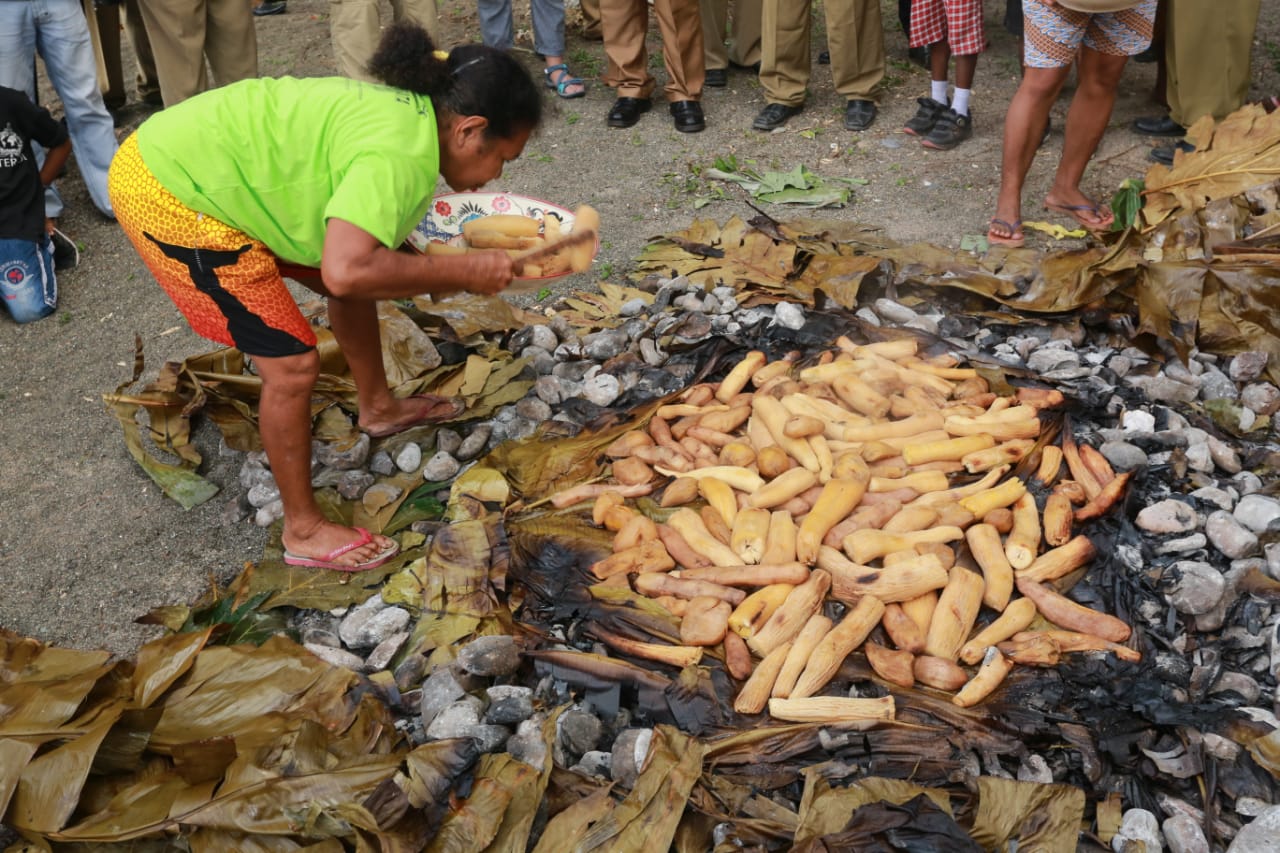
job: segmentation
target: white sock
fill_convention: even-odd
[[[966,89],[956,88],[953,97],[952,108],[957,114],[964,115],[968,115],[969,111],[969,105],[972,89]]]
[[[931,98],[936,101],[943,104],[947,104],[948,100],[947,96],[948,84],[946,80],[931,80]]]

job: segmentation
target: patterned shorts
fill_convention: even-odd
[[[920,47],[946,40],[952,55],[974,55],[983,52],[986,43],[983,20],[982,0],[912,0],[910,14],[909,47]]]
[[[1072,10],[1059,5],[1046,5],[1038,0],[1023,0],[1025,50],[1024,59],[1027,66],[1039,68],[1059,68],[1069,66],[1074,62],[1081,44],[1103,54],[1119,56],[1133,56],[1145,50],[1151,43],[1156,5],[1156,0],[1143,0],[1133,8],[1111,13],[1089,13]]]
[[[118,222],[146,265],[197,334],[224,345],[234,346],[250,356],[279,357],[305,352],[315,347],[316,337],[284,283],[276,257],[261,242],[212,217],[187,208],[158,181],[144,163],[133,134],[122,143],[109,169],[108,189]]]

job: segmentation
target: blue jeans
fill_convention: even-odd
[[[106,216],[114,216],[107,190],[107,171],[117,148],[112,118],[106,109],[99,89],[95,58],[85,15],[78,0],[0,0],[0,84],[25,93],[35,101],[35,57],[38,52],[44,61],[47,73],[63,105],[76,162],[95,206]],[[61,198],[46,195],[46,216],[59,216],[62,208]]]
[[[565,49],[565,38],[564,34],[565,12],[563,0],[532,0],[531,5],[535,52],[543,56],[563,56]],[[505,49],[510,48],[514,42],[512,0],[478,0],[478,9],[484,45]]]
[[[53,243],[46,234],[39,243],[28,240],[12,239],[0,239],[0,298],[8,312],[17,323],[31,322],[53,313],[57,303],[57,289],[53,258]]]

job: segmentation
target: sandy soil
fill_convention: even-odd
[[[81,266],[60,276],[61,307],[55,316],[23,328],[0,316],[0,420],[4,428],[0,457],[0,626],[50,642],[129,654],[154,632],[132,622],[151,607],[191,600],[214,579],[225,581],[261,552],[268,534],[248,523],[225,523],[223,510],[238,491],[239,458],[218,456],[216,431],[206,425],[199,433],[210,478],[226,487],[218,497],[188,513],[161,495],[129,457],[114,419],[100,398],[130,377],[136,335],[144,344],[149,379],[162,362],[208,351],[213,346],[191,333],[148,275],[119,229],[95,214],[73,165],[62,185],[69,207],[61,227],[84,246]],[[595,79],[586,98],[560,101],[550,93],[546,125],[495,187],[566,204],[592,203],[602,214],[603,245],[594,273],[565,279],[560,289],[589,287],[601,276],[622,276],[648,238],[686,227],[696,216],[723,220],[752,213],[737,188],[701,181],[699,172],[730,153],[761,170],[786,171],[801,163],[822,177],[856,177],[868,180],[844,209],[821,212],[822,216],[878,224],[894,239],[958,245],[963,235],[984,232],[998,185],[1002,115],[1018,80],[1017,43],[1000,27],[1004,0],[987,0],[990,50],[980,61],[974,103],[975,137],[952,153],[927,151],[898,130],[928,90],[927,73],[907,61],[892,2],[884,4],[889,65],[878,122],[860,136],[842,129],[843,101],[833,92],[827,67],[814,66],[807,109],[782,131],[764,135],[749,128],[764,100],[752,75],[735,69],[727,89],[708,90],[704,102],[709,128],[699,135],[677,134],[661,103],[633,129],[615,131],[603,123],[614,93]],[[310,76],[334,73],[324,0],[290,0],[287,14],[257,20],[261,74]],[[1134,117],[1150,113],[1154,65],[1129,65],[1111,125],[1085,181],[1085,190],[1106,196],[1125,178],[1143,174],[1151,142],[1127,129]],[[1266,3],[1254,47],[1252,98],[1280,92],[1280,8]],[[1053,113],[1054,132],[1033,167],[1025,198],[1028,218],[1036,218],[1060,145],[1068,91]],[[442,3],[443,41],[450,44],[479,38],[472,3]],[[568,60],[580,76],[597,79],[604,67],[602,45],[585,40],[570,26]],[[133,105],[124,112],[123,135],[146,116]],[[520,35],[531,69],[541,65],[528,49],[527,3]],[[825,42],[820,16],[814,28],[814,56]],[[660,57],[650,62],[662,80]]]

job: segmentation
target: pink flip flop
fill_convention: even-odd
[[[358,572],[372,569],[382,565],[399,553],[400,547],[394,540],[373,558],[365,562],[354,564],[344,564],[337,562],[342,556],[356,549],[373,542],[373,537],[367,529],[360,527],[354,528],[360,535],[358,539],[336,549],[323,557],[314,558],[293,554],[286,550],[283,559],[286,564],[300,567],[324,569],[346,572]]]

